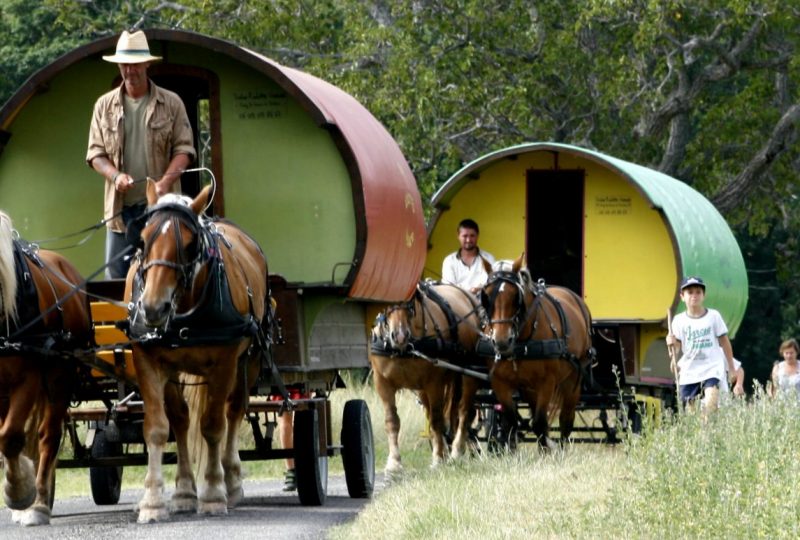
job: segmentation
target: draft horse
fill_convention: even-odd
[[[396,392],[401,389],[416,390],[425,410],[432,436],[432,467],[445,461],[447,447],[445,435],[448,426],[455,431],[455,415],[461,399],[465,399],[461,390],[461,375],[454,371],[437,366],[436,360],[446,359],[463,365],[482,361],[474,355],[480,334],[480,322],[477,299],[470,293],[454,285],[422,281],[418,285],[412,298],[404,303],[392,306],[379,314],[373,327],[370,357],[375,388],[383,403],[385,414],[385,426],[389,447],[389,453],[385,470],[389,474],[395,474],[402,470],[399,442],[400,420],[396,405]]]
[[[162,457],[171,426],[175,435],[178,463],[171,511],[222,515],[243,496],[237,433],[247,405],[249,387],[256,382],[262,359],[270,345],[261,325],[271,314],[267,281],[268,271],[266,259],[259,245],[241,229],[228,221],[208,219],[202,214],[209,201],[211,186],[204,188],[195,199],[167,195],[158,200],[153,182],[147,181],[148,210],[138,226],[141,246],[127,276],[125,297],[129,304],[129,336],[134,340],[133,358],[145,413],[143,432],[149,456],[144,491],[138,510],[139,523],[164,520],[170,514],[163,498]],[[199,496],[192,470],[188,435],[190,422],[198,425],[204,441]],[[180,390],[179,380],[189,384],[186,389],[199,395],[190,410]]]
[[[78,376],[80,353],[88,350],[93,341],[87,297],[80,288],[84,282],[77,270],[62,256],[54,252],[42,250],[17,238],[10,219],[5,213],[0,212],[0,448],[5,476],[4,499],[7,506],[16,511],[13,518],[25,526],[49,524],[55,484],[55,469],[64,421]]]
[[[481,302],[488,317],[479,350],[487,355],[493,393],[503,406],[502,433],[510,438],[508,442],[513,449],[518,414],[513,392],[518,391],[521,398],[531,407],[531,428],[542,448],[547,449],[554,447],[549,435],[551,405],[560,410],[559,425],[562,441],[567,440],[573,428],[576,408],[580,395],[582,374],[594,356],[591,339],[591,316],[587,306],[579,296],[569,289],[558,286],[545,286],[543,282],[535,283],[523,264],[524,254],[510,264],[511,270],[493,271],[487,263],[488,280],[481,293]]]

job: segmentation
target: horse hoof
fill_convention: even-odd
[[[213,502],[200,502],[198,509],[198,514],[207,515],[223,515],[227,514],[227,502],[221,502],[215,501]]]
[[[19,523],[24,527],[32,526],[49,525],[50,523],[51,513],[49,507],[43,506],[37,506],[27,510],[22,513]]]
[[[139,514],[137,520],[139,524],[154,523],[164,521],[169,518],[169,514],[165,506],[155,507],[145,507],[140,504],[139,509]]]
[[[4,495],[4,501],[7,507],[13,510],[24,510],[31,506],[35,499],[36,495],[36,490],[34,485],[31,485],[29,491],[21,495],[18,493],[14,493],[11,485],[7,483],[5,486]]]
[[[244,498],[244,494],[242,486],[237,487],[229,491],[227,497],[227,508],[233,508],[239,504],[242,500]]]
[[[186,496],[181,495],[175,496],[171,499],[171,505],[170,512],[174,514],[187,513],[193,513],[197,511],[197,500],[196,496],[184,495]]]

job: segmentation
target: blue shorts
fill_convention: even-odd
[[[679,386],[680,399],[683,404],[685,404],[689,401],[695,398],[706,388],[719,387],[720,383],[720,379],[712,377],[701,382],[688,384]]]

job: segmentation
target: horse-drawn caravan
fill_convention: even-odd
[[[527,256],[527,267],[533,279],[567,287],[582,296],[592,313],[596,361],[584,383],[580,408],[601,410],[593,426],[612,440],[618,427],[606,412],[625,408],[637,419],[635,400],[652,409],[674,403],[674,385],[665,344],[667,310],[677,309],[679,281],[685,275],[701,275],[708,285],[707,304],[721,311],[733,338],[742,321],[747,303],[747,278],[742,255],[728,225],[707,199],[684,183],[654,170],[593,151],[563,144],[531,143],[503,149],[479,158],[456,172],[433,197],[434,213],[428,225],[429,250],[425,270],[427,277],[438,278],[443,258],[457,247],[456,232],[459,221],[469,216],[480,224],[480,246],[501,259],[515,259],[524,251]]]
[[[371,302],[400,302],[411,295],[422,271],[425,255],[423,214],[415,180],[397,144],[379,122],[351,96],[321,80],[224,41],[175,29],[147,31],[152,53],[164,58],[148,70],[155,83],[177,92],[185,104],[195,136],[199,160],[182,176],[183,192],[194,198],[213,175],[216,185],[207,215],[227,216],[261,245],[269,262],[269,287],[275,308],[270,361],[263,362],[248,414],[254,433],[257,450],[241,453],[243,460],[294,456],[297,461],[300,500],[309,505],[325,501],[326,458],[342,451],[352,496],[369,495],[372,482],[370,417],[363,401],[346,406],[341,446],[333,443],[327,393],[339,383],[338,370],[367,366],[366,310]],[[66,254],[88,281],[89,296],[110,302],[92,304],[97,349],[81,370],[93,369],[94,376],[83,382],[75,401],[103,400],[100,408],[77,407],[71,411],[71,434],[77,438],[76,422],[89,421],[88,438],[76,442],[77,454],[63,466],[92,466],[92,486],[96,501],[114,503],[118,497],[121,465],[146,462],[146,455],[123,455],[123,443],[141,440],[142,407],[134,393],[138,383],[127,339],[115,326],[127,314],[113,303],[122,298],[123,282],[98,279],[103,263],[103,226],[85,229],[102,215],[102,181],[84,162],[89,121],[95,98],[121,82],[116,66],[100,60],[116,43],[115,35],[76,49],[33,75],[0,110],[0,200],[23,239],[57,239],[41,243],[42,249],[72,246]],[[265,396],[281,394],[283,385],[313,398],[295,400],[295,450],[271,450],[271,432],[256,415],[277,412],[283,401],[269,402]]]

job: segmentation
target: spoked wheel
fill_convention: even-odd
[[[298,494],[301,504],[308,506],[319,506],[325,503],[327,487],[327,455],[321,455],[320,450],[319,427],[319,417],[317,409],[295,411],[293,432],[294,438],[294,454]]]
[[[374,490],[375,478],[375,462],[374,443],[371,419],[367,403],[363,400],[351,400],[345,403],[341,434],[342,456],[348,493],[351,498],[370,498]]]
[[[93,499],[97,505],[113,505],[119,503],[123,470],[123,466],[109,466],[107,467],[90,467],[90,482]],[[93,458],[113,457],[122,455],[122,444],[108,441],[103,424],[98,422],[97,429],[91,449],[91,454]]]

